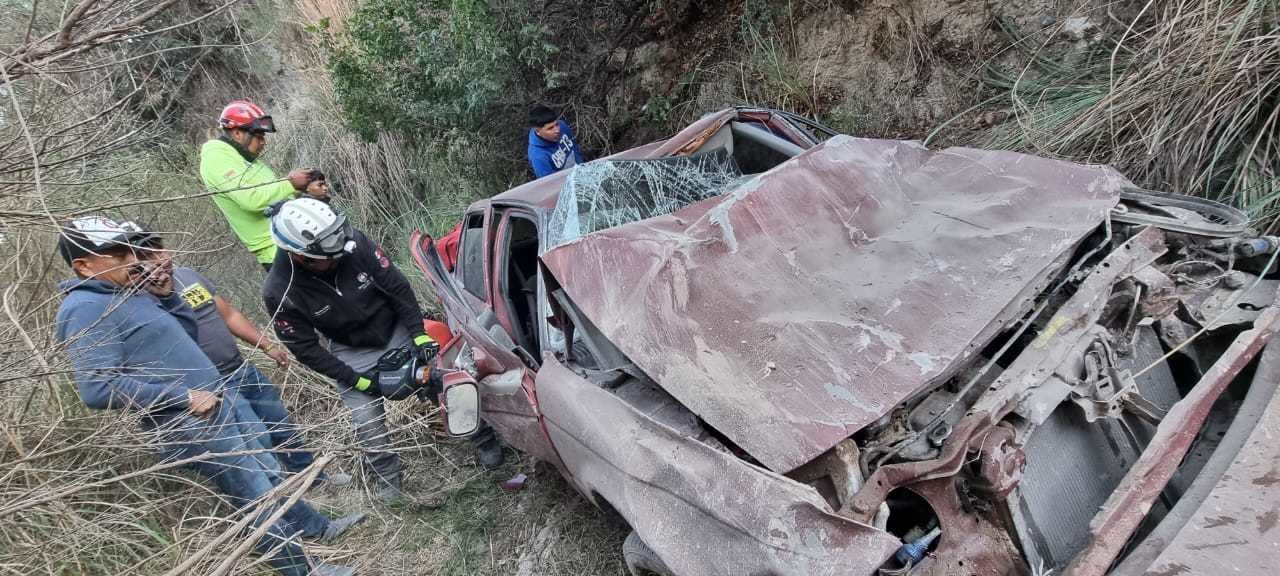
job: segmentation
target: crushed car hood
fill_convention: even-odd
[[[569,298],[604,335],[660,386],[765,466],[782,473],[808,462],[915,394],[951,375],[1039,292],[1077,244],[1104,220],[1128,181],[1108,167],[1079,165],[1006,152],[954,148],[935,152],[913,142],[872,140],[838,136],[720,195],[665,215],[594,232],[546,252],[541,258]]]

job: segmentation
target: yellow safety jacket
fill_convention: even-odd
[[[203,145],[200,152],[200,175],[208,191],[217,193],[211,198],[224,215],[235,234],[260,263],[269,264],[274,261],[276,248],[270,236],[269,222],[263,211],[275,201],[293,198],[295,190],[287,179],[282,180],[264,163],[259,159],[249,162],[229,143],[220,139],[213,139]]]

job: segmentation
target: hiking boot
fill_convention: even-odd
[[[477,462],[486,469],[494,469],[502,465],[505,459],[501,444],[495,437],[477,445]]]
[[[352,527],[364,520],[367,515],[362,512],[358,512],[337,519],[331,520],[322,535],[318,538],[318,542],[326,544],[333,543]]]
[[[346,566],[337,565],[320,562],[313,567],[310,572],[310,576],[354,576],[355,572],[354,568]]]

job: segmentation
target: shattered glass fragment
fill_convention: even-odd
[[[723,194],[751,177],[745,177],[727,150],[719,149],[690,157],[674,157],[650,160],[598,161],[574,167],[561,190],[547,229],[547,240],[541,244],[543,253],[590,233],[674,212],[690,204]]]

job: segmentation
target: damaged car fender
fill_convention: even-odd
[[[725,575],[756,574],[830,575],[874,572],[901,544],[892,534],[835,514],[815,489],[742,460],[729,453],[690,438],[636,410],[614,394],[586,380],[549,356],[539,373],[537,385],[547,431],[567,464],[578,490],[604,500],[623,515],[642,538],[676,574]]]

